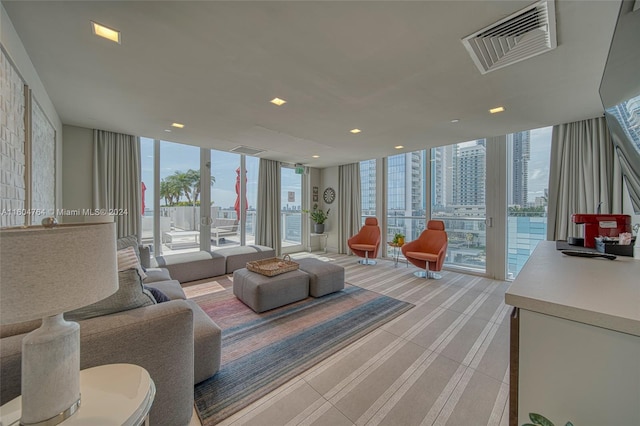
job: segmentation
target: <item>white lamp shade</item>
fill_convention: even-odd
[[[116,248],[116,232],[114,223],[94,224],[59,225],[50,229],[40,226],[6,229],[0,230],[0,324],[16,323],[55,315],[94,303],[116,292],[118,287]]]

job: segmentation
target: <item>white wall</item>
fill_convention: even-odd
[[[65,209],[87,209],[92,208],[93,157],[93,130],[74,126],[64,125],[64,133],[65,137],[62,145],[63,153],[63,171],[62,175],[63,205]]]
[[[321,169],[321,178],[319,188],[319,195],[318,208],[325,210],[333,209],[325,223],[325,231],[328,235],[327,242],[327,251],[332,252],[338,252],[339,235],[338,234],[338,207],[339,189],[338,180],[339,170],[338,166]],[[327,187],[332,187],[336,192],[336,199],[333,203],[329,204],[324,203],[323,198],[323,193]]]
[[[56,133],[56,207],[59,208],[63,206],[62,201],[62,148],[63,132],[62,123],[54,106],[26,50],[6,12],[3,5],[0,2],[0,42],[19,73],[27,85],[29,86],[40,105],[44,113],[54,126]]]

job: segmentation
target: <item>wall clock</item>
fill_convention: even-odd
[[[335,199],[335,191],[333,188],[329,187],[327,188],[326,188],[323,194],[323,198],[325,203],[331,204]]]

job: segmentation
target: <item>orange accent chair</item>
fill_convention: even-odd
[[[364,265],[375,265],[377,261],[373,260],[377,257],[381,239],[381,234],[377,219],[374,217],[367,217],[365,220],[365,224],[358,233],[349,239],[348,240],[348,245],[354,254],[363,258],[358,262]]]
[[[415,273],[416,276],[436,279],[440,279],[441,275],[433,271],[441,271],[445,259],[448,243],[448,239],[445,227],[444,222],[440,220],[430,220],[427,224],[427,229],[423,231],[419,238],[402,246],[402,252],[406,259],[414,265],[425,270]]]

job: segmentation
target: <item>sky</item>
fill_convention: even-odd
[[[235,184],[237,175],[236,170],[240,165],[240,154],[212,150],[211,167],[215,182],[212,188],[212,200],[215,206],[219,206],[224,209],[233,207],[236,199]],[[536,197],[544,196],[544,191],[548,186],[549,159],[552,127],[531,130],[531,136],[529,170],[529,185],[528,200],[533,203]],[[185,172],[189,169],[199,170],[199,147],[162,141],[160,154],[161,160],[161,179],[173,174],[177,171]],[[147,189],[145,193],[145,204],[149,210],[153,205],[153,140],[142,137],[141,141],[142,179]],[[301,204],[301,176],[296,174],[291,170],[283,170],[282,179],[281,204],[283,208],[298,208]],[[255,208],[257,202],[258,158],[246,156],[247,178],[247,200],[250,208]],[[294,192],[294,201],[289,201],[289,192]]]
[[[212,189],[211,197],[214,205],[224,209],[233,208],[236,198],[235,185],[237,177],[236,169],[240,168],[240,154],[212,150],[211,165],[212,174],[215,179]],[[161,141],[160,156],[160,178],[162,179],[178,171],[185,172],[190,169],[199,170],[200,166],[200,148],[193,146],[169,142]],[[148,138],[141,138],[141,148],[142,180],[147,188],[145,194],[145,204],[148,210],[153,206],[153,161],[153,140]],[[292,169],[290,173],[283,171],[282,176],[282,196],[281,201],[283,208],[301,206],[301,175],[295,175]],[[255,208],[257,201],[257,187],[259,158],[246,156],[247,180],[247,200],[250,208]],[[288,192],[294,192],[294,202],[288,202]],[[187,201],[183,196],[182,201]],[[160,204],[164,204],[164,199]]]
[[[548,188],[548,181],[550,161],[550,155],[552,127],[530,130],[530,152],[529,171],[528,194],[528,201],[531,202],[535,201],[535,197],[539,197],[544,196],[544,190]]]

